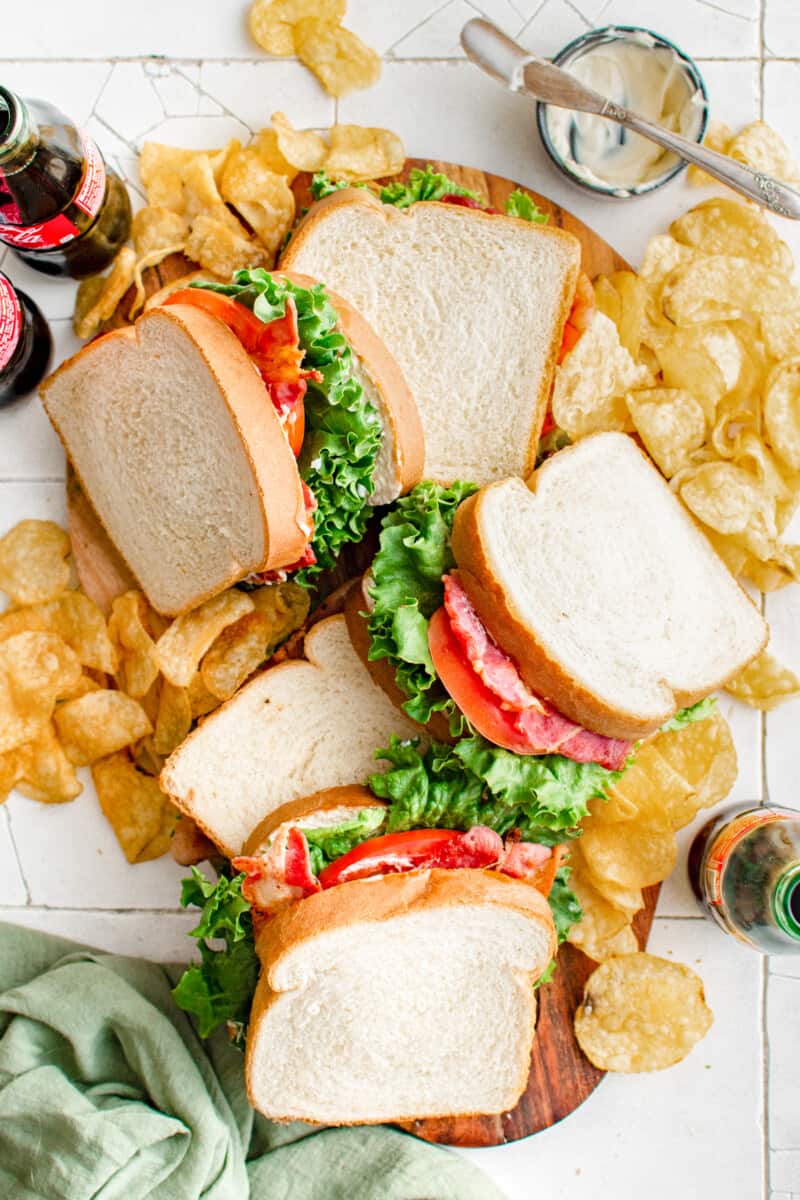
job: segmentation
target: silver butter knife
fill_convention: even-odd
[[[698,166],[723,183],[776,214],[793,219],[800,219],[800,192],[771,176],[764,174],[654,123],[604,97],[581,83],[566,71],[528,52],[487,20],[476,18],[467,22],[461,33],[461,43],[468,57],[485,72],[511,90],[555,106],[593,114],[614,121]]]

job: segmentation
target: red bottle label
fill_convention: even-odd
[[[28,249],[50,249],[66,243],[80,235],[80,230],[68,217],[61,213],[47,221],[29,226],[0,226],[0,241],[17,248]],[[106,178],[104,162],[97,146],[86,134],[80,133],[84,158],[84,173],[79,187],[71,203],[92,219],[97,215],[104,198]]]
[[[22,310],[14,288],[4,276],[0,275],[0,372],[4,370],[14,353],[18,344],[22,327]]]

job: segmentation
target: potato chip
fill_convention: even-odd
[[[711,324],[674,329],[669,335],[661,338],[655,349],[665,387],[687,391],[701,406],[705,419],[710,425],[714,422],[718,406],[724,395],[737,382],[739,370],[738,340],[724,326]],[[727,350],[727,358],[722,359],[730,372],[732,355],[737,355],[732,376],[724,374],[718,357]],[[716,338],[717,331],[724,331]]]
[[[121,685],[126,693],[135,698],[141,698],[150,690],[158,675],[158,667],[155,660],[155,643],[148,621],[148,606],[143,594],[137,591],[129,591],[113,600],[111,615],[109,619],[109,632],[120,647],[122,659],[121,666]]]
[[[366,127],[355,125],[335,124],[331,130],[331,147],[324,164],[324,170],[334,177],[347,179],[351,181],[364,181],[398,173],[402,170],[405,160],[405,150],[402,140],[395,134],[387,129]]]
[[[687,266],[699,258],[697,252],[666,235],[657,235],[649,240],[639,274],[646,287],[656,299],[660,298],[664,284],[674,270],[682,266]]]
[[[622,297],[608,276],[599,275],[593,282],[596,309],[614,323],[619,330],[622,311]]]
[[[571,857],[571,870],[569,878],[569,885],[579,900],[583,913],[582,920],[572,927],[569,937],[570,943],[582,946],[589,942],[596,943],[616,934],[629,923],[629,918],[624,909],[618,908],[600,894],[595,887],[581,857],[573,851]]]
[[[273,112],[271,119],[275,132],[279,152],[292,166],[299,170],[313,172],[321,169],[328,153],[328,147],[322,136],[311,130],[295,130],[285,113]]]
[[[21,631],[32,630],[54,633],[63,639],[76,654],[83,665],[113,675],[118,664],[117,654],[108,633],[104,617],[93,601],[81,592],[65,592],[54,600],[0,614],[0,642]]]
[[[747,258],[723,255],[716,255],[697,259],[674,270],[664,284],[662,296],[665,314],[677,324],[736,319],[748,312],[757,313],[774,312],[800,304],[800,294],[782,275]]]
[[[248,593],[253,603],[255,610],[267,616],[271,625],[270,645],[271,649],[304,623],[310,610],[310,594],[308,589],[290,580],[285,582],[269,584],[253,589]]]
[[[0,587],[16,604],[25,605],[51,600],[67,589],[70,577],[69,567],[66,560],[71,548],[68,534],[52,521],[27,519],[20,522],[0,539]]]
[[[198,670],[192,679],[187,689],[193,721],[204,716],[218,708],[221,703],[220,699],[208,690],[203,679],[202,673]]]
[[[189,223],[185,217],[162,206],[149,205],[138,211],[133,218],[131,231],[137,258],[141,259],[153,252],[185,241],[189,231]]]
[[[136,261],[136,253],[131,247],[122,247],[116,256],[109,274],[102,279],[102,286],[93,303],[78,323],[72,321],[77,335],[84,338],[93,336],[106,320],[110,318],[133,281]]]
[[[187,689],[173,686],[167,679],[162,683],[153,741],[153,748],[158,755],[168,757],[186,737],[191,727],[192,719],[191,706]]]
[[[139,863],[159,857],[168,851],[171,837],[179,814],[161,790],[156,779],[139,772],[125,754],[115,754],[94,764],[92,774],[101,808],[112,827],[125,856],[130,863]]]
[[[88,674],[84,673],[77,682],[75,686],[71,688],[63,695],[62,699],[75,699],[88,693],[94,691],[101,690],[104,685],[97,682]]]
[[[732,130],[725,123],[710,119],[702,144],[707,147],[720,153],[726,153],[733,136]],[[719,185],[718,181],[697,166],[689,165],[686,174],[687,182],[695,186]]]
[[[291,184],[298,173],[298,169],[290,163],[281,151],[276,129],[266,128],[257,132],[248,149],[253,150],[267,169],[286,178],[287,183]]]
[[[725,690],[738,699],[754,708],[764,711],[771,711],[787,701],[795,699],[800,695],[800,679],[791,671],[778,662],[774,656],[764,651],[744,668],[736,678],[728,683]]]
[[[733,255],[750,259],[789,277],[793,269],[793,259],[788,246],[780,240],[775,229],[767,220],[762,210],[751,205],[731,198],[717,197],[696,206],[671,224],[670,233],[675,240],[700,251],[705,255]]]
[[[185,247],[186,256],[221,277],[228,278],[239,269],[269,265],[264,249],[248,238],[234,233],[228,226],[205,214],[201,214],[193,220],[191,232]]]
[[[140,741],[131,751],[135,766],[143,773],[157,778],[160,774],[165,762],[165,757],[157,753],[154,747],[154,741],[152,736],[148,736]]]
[[[764,396],[764,417],[770,442],[774,450],[786,464],[794,470],[800,470],[800,357],[795,357],[780,363],[772,370],[766,381]]]
[[[149,205],[162,206],[174,213],[182,214],[184,210],[183,184],[181,174],[185,166],[200,154],[205,152],[192,149],[181,148],[149,141],[144,141],[139,159],[139,168],[141,179],[146,191]]]
[[[82,785],[78,779],[73,765],[69,760],[56,736],[52,723],[48,723],[30,746],[31,754],[23,775],[17,784],[17,789],[22,795],[43,803],[64,803],[75,799],[82,791]]]
[[[598,879],[589,873],[588,877],[597,893],[606,900],[615,908],[625,913],[630,921],[645,904],[641,888],[625,888],[606,879]]]
[[[574,1025],[576,1039],[589,1060],[599,1069],[611,1071],[639,1072],[663,1069],[682,1060],[711,1027],[713,1015],[705,1002],[702,981],[687,967],[647,953],[633,953],[607,960],[593,972],[587,982],[582,1003],[576,1011]]]
[[[176,618],[157,642],[155,650],[155,661],[166,679],[177,687],[188,687],[194,676],[200,661],[223,630],[246,614],[254,610],[253,601],[245,591],[230,589],[201,604],[198,608]]]
[[[620,299],[620,310],[617,325],[620,343],[635,360],[638,356],[648,294],[644,282],[631,271],[618,271],[609,276],[609,282],[615,289]]]
[[[345,16],[346,0],[256,0],[249,11],[249,27],[254,40],[269,54],[279,56],[292,56],[295,52],[293,25],[299,20],[305,18],[319,18],[338,24]]]
[[[748,535],[742,542],[755,552],[760,545],[768,552],[770,540],[775,538],[777,533],[774,516],[774,504],[760,486],[757,479],[747,471],[729,462],[711,462],[698,467],[681,483],[679,491],[682,499],[699,520],[718,532],[726,534]]]
[[[773,358],[779,360],[800,356],[800,309],[789,309],[783,312],[763,313],[760,318],[761,331],[769,354]]]
[[[0,643],[0,755],[36,738],[50,719],[57,699],[68,694],[77,684],[81,677],[81,664],[74,652],[57,636],[44,632],[29,631],[15,635]]]
[[[756,476],[763,490],[775,500],[776,523],[779,532],[786,528],[800,500],[800,473],[787,469],[767,447],[761,439],[751,428],[739,428],[733,439],[733,461]]]
[[[614,810],[622,805],[626,821],[662,824],[671,829],[677,828],[671,814],[680,808],[693,792],[692,785],[666,761],[659,751],[660,734],[639,745],[633,763],[619,780],[609,788],[609,814],[604,813],[602,803],[598,802],[592,809],[592,819],[583,822],[584,830],[590,831],[598,824],[610,824]],[[644,885],[637,883],[625,885],[637,888]]]
[[[599,430],[631,430],[633,426],[625,399],[625,393],[634,388],[646,386],[653,382],[648,371],[636,365],[620,343],[615,324],[598,312],[590,326],[556,372],[552,403],[553,420],[574,440]]]
[[[31,759],[33,743],[29,742],[4,753],[0,754],[0,804],[4,803],[18,782],[23,776]]]
[[[295,214],[294,196],[285,178],[269,170],[255,150],[245,149],[230,157],[223,173],[220,190],[225,200],[234,206],[263,242],[270,257],[274,257],[293,222]]]
[[[203,659],[201,673],[207,689],[221,700],[230,697],[249,676],[266,660],[271,632],[271,624],[267,616],[255,611],[247,614],[223,630]]]
[[[54,715],[56,730],[69,760],[76,765],[88,765],[129,745],[152,732],[152,726],[140,702],[118,691],[100,688],[77,699],[66,701],[57,708]]]
[[[672,785],[662,789],[654,801],[651,811],[663,818],[674,832],[689,824],[701,810],[721,802],[730,792],[736,780],[738,771],[736,751],[730,729],[720,709],[716,707],[705,720],[692,723],[680,729],[661,732],[648,743],[670,773],[669,780],[680,779],[680,786]]]
[[[668,479],[689,462],[688,454],[702,445],[705,438],[706,424],[705,415],[700,403],[687,391],[668,388],[653,388],[627,394],[627,403],[634,425],[651,457]]]
[[[748,125],[733,137],[726,149],[726,153],[736,160],[756,170],[773,176],[789,184],[796,186],[800,185],[800,168],[792,157],[786,144],[777,132],[764,122],[757,120]]]
[[[72,324],[74,333],[80,338],[85,339],[93,337],[97,332],[101,323],[98,304],[105,285],[104,278],[100,275],[92,275],[80,281],[75,296]]]
[[[188,162],[181,171],[184,190],[184,214],[190,226],[194,227],[195,218],[201,217],[215,221],[227,227],[233,235],[240,237],[247,236],[241,223],[226,205],[220,193],[209,156],[205,155],[197,155]]]
[[[661,882],[675,866],[677,851],[674,835],[664,820],[645,821],[637,819],[613,825],[595,824],[584,828],[581,844],[582,853],[592,876],[615,883],[625,888],[640,888]]]
[[[381,73],[381,58],[357,36],[334,21],[309,17],[297,21],[294,26],[294,46],[299,59],[314,72],[329,94],[339,98],[356,89],[366,88],[377,82]]]

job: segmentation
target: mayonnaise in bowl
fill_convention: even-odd
[[[669,42],[645,30],[626,27],[611,27],[585,35],[572,43],[553,60],[594,91],[648,119],[698,142],[702,140],[707,120],[707,99],[703,81],[693,62]],[[606,118],[541,104],[538,108],[539,125],[545,147],[552,158],[574,181],[591,190],[614,196],[626,197],[650,191],[674,176],[684,166],[681,158]]]

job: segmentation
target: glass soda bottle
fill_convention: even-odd
[[[33,391],[47,371],[52,351],[52,340],[48,324],[35,303],[24,293],[16,290],[4,274],[0,271],[0,408]]]
[[[773,806],[734,806],[713,817],[698,833],[690,849],[688,864],[691,885],[702,908],[724,930],[763,953],[800,953],[800,811]]]
[[[83,278],[105,269],[128,238],[131,216],[130,200],[122,180],[106,166],[97,145],[56,109],[41,100],[23,100],[0,86],[0,241],[10,245],[27,264],[45,273]]]

